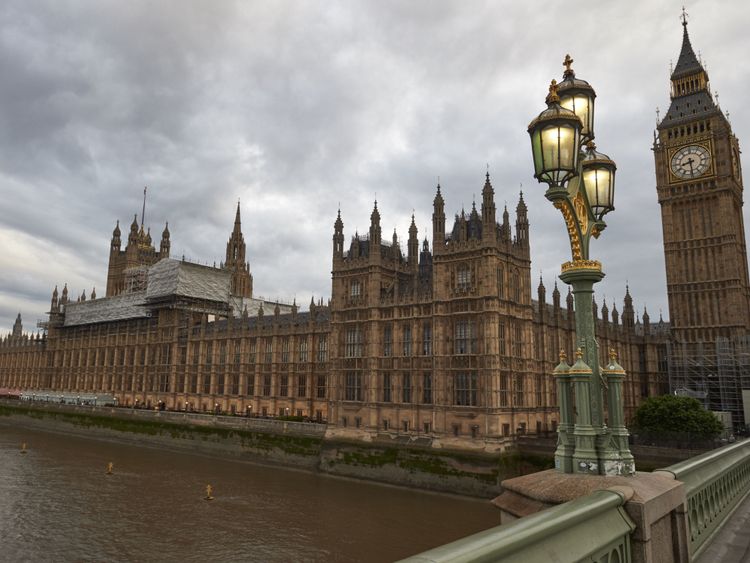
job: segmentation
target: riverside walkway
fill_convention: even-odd
[[[727,518],[722,526],[709,541],[703,552],[693,561],[697,563],[746,563],[750,562],[750,513],[750,495],[748,495]]]

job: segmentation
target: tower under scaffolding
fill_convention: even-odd
[[[670,393],[697,398],[707,410],[731,413],[734,429],[740,429],[750,422],[745,417],[742,390],[750,390],[750,335],[734,339],[718,338],[714,342],[698,343],[679,343],[671,342],[667,344]]]

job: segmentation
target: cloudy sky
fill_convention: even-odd
[[[4,0],[0,7],[0,333],[7,331],[19,311],[28,330],[45,315],[53,286],[67,283],[74,299],[83,289],[104,295],[109,243],[117,218],[126,227],[141,209],[143,186],[150,186],[145,220],[157,240],[167,220],[172,234],[172,255],[206,263],[222,260],[239,198],[256,295],[309,303],[311,295],[329,297],[332,225],[340,204],[346,236],[367,230],[373,201],[377,196],[385,239],[395,227],[404,240],[413,209],[421,237],[431,236],[432,199],[439,176],[449,217],[480,195],[488,163],[499,208],[505,203],[514,211],[521,183],[529,209],[534,287],[541,273],[549,292],[569,251],[562,218],[543,197],[544,188],[533,179],[526,124],[542,109],[549,79],[561,77],[563,56],[571,53],[578,76],[591,82],[597,92],[597,146],[618,162],[616,212],[609,216],[607,232],[592,245],[592,257],[602,260],[607,275],[597,294],[621,309],[626,280],[639,310],[647,306],[653,320],[667,310],[660,213],[656,198],[651,147],[657,107],[667,110],[670,60],[676,61],[682,40],[681,2],[631,2],[330,1],[287,2]],[[750,10],[745,1],[702,2],[688,4],[691,42],[700,53],[741,143],[750,139],[750,115],[742,113],[750,86],[747,27]]]

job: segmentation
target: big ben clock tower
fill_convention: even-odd
[[[739,145],[728,121],[716,104],[710,92],[707,72],[694,53],[688,34],[686,17],[683,12],[683,41],[678,61],[671,75],[671,103],[668,111],[657,127],[654,149],[658,199],[661,206],[670,320],[674,340],[685,343],[712,342],[718,337],[732,338],[747,334],[750,327],[750,300],[747,256],[742,212],[743,194]]]

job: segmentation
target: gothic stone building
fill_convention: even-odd
[[[575,326],[572,295],[568,293],[564,306],[556,284],[549,304],[541,280],[533,300],[527,208],[520,196],[512,229],[507,208],[497,223],[493,188],[488,174],[482,192],[481,209],[456,215],[451,230],[446,232],[445,203],[439,186],[434,200],[432,244],[426,239],[420,244],[416,226],[412,220],[404,255],[395,232],[391,241],[382,241],[378,204],[372,211],[369,234],[353,236],[345,249],[344,225],[340,213],[334,224],[331,301],[312,302],[305,313],[297,307],[255,299],[238,208],[224,263],[211,267],[169,258],[169,230],[165,229],[158,254],[135,220],[124,253],[120,248],[120,231],[116,227],[111,242],[107,297],[71,300],[66,285],[60,296],[55,288],[43,334],[32,337],[22,332],[20,314],[12,333],[0,343],[0,388],[54,394],[110,393],[123,406],[267,416],[299,416],[327,422],[330,435],[368,440],[378,435],[425,440],[437,447],[466,447],[497,450],[510,443],[516,434],[555,431],[558,415],[552,371],[561,349],[573,356]],[[647,313],[638,321],[628,291],[621,316],[604,303],[596,325],[601,349],[617,348],[628,373],[625,395],[628,415],[644,396],[664,392],[663,350],[667,328],[663,322],[651,326]]]

